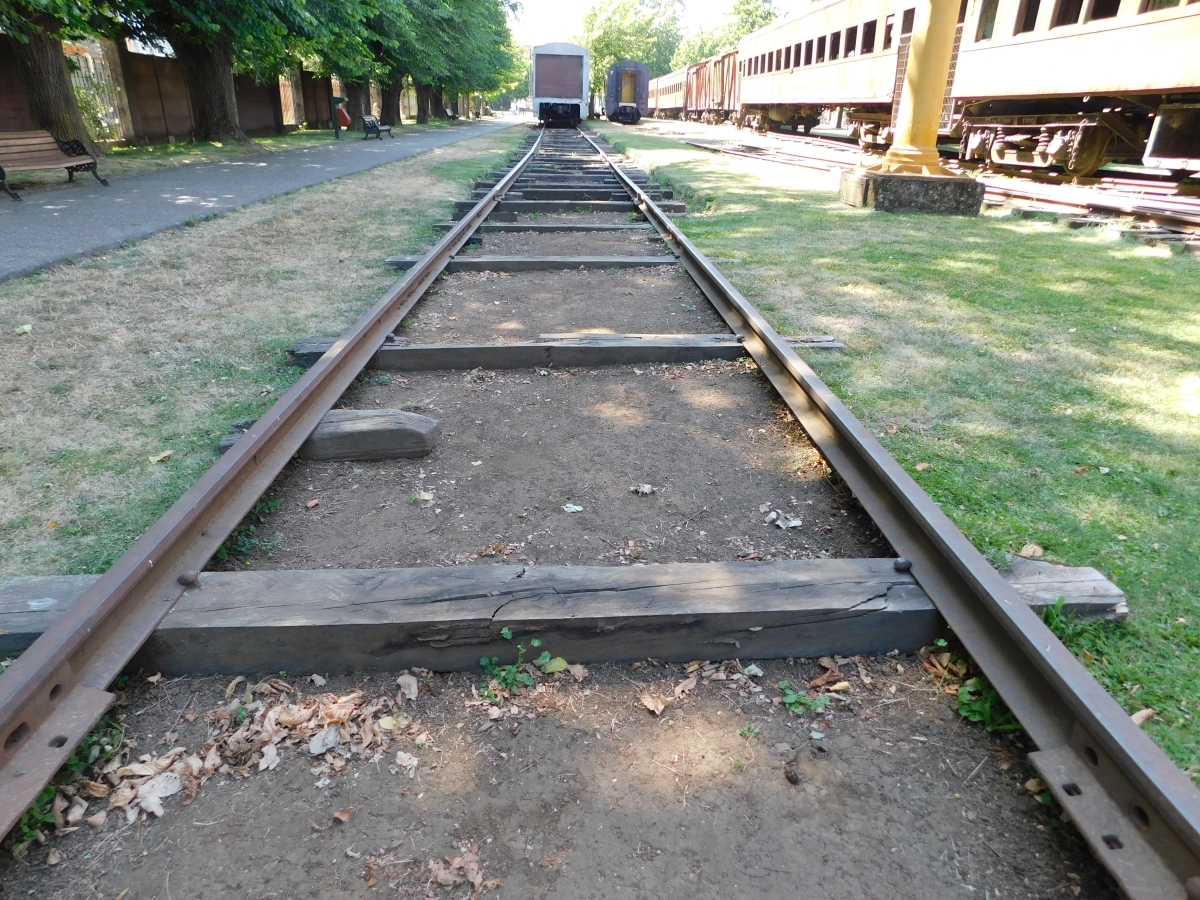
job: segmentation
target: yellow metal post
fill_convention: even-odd
[[[937,148],[937,137],[955,38],[959,0],[924,0],[917,4],[915,19],[893,141],[882,162],[865,165],[867,171],[903,174],[944,175],[954,174],[942,168]]]

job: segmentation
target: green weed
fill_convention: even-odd
[[[1004,732],[1020,730],[1020,725],[989,681],[981,675],[965,680],[958,690],[958,713],[971,721],[982,724],[990,732]]]
[[[257,552],[266,552],[278,544],[278,538],[268,539],[257,537],[257,527],[265,522],[267,516],[274,514],[282,503],[281,499],[277,498],[259,502],[220,547],[214,555],[216,559],[225,559],[231,556],[244,556]]]
[[[758,737],[761,731],[760,726],[754,723],[747,723],[739,729],[739,736],[747,740],[751,740]]]
[[[806,693],[796,691],[788,681],[783,681],[778,684],[778,688],[782,693],[782,704],[793,713],[797,715],[802,715],[807,712],[819,712],[825,709],[830,701],[829,695],[821,694],[814,698],[810,698]]]

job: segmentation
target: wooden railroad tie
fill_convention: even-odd
[[[537,341],[488,344],[438,345],[414,345],[400,339],[382,345],[368,364],[369,369],[393,371],[467,370],[475,368],[514,369],[541,367],[589,367],[659,363],[685,363],[713,359],[736,360],[749,355],[736,336],[731,334],[619,334],[565,333],[540,335]],[[336,342],[337,338],[313,337],[296,342],[287,351],[290,363],[307,368],[315,364]],[[789,345],[797,349],[844,349],[845,345],[828,335],[788,337]]]
[[[650,256],[560,257],[512,256],[460,256],[452,258],[443,270],[448,273],[467,272],[512,272],[622,269],[679,265],[677,256]],[[397,269],[406,270],[414,266],[421,257],[415,256],[393,256],[386,259],[386,264]]]
[[[651,657],[670,661],[807,657],[917,651],[948,632],[929,598],[908,572],[896,572],[893,559],[823,559],[600,567],[496,565],[369,570],[203,572],[197,589],[188,591],[129,665],[174,676],[287,671],[343,674],[421,666],[440,671],[476,669],[480,657],[513,652],[501,629],[541,638],[547,648],[575,663],[624,662]],[[16,654],[25,649],[89,587],[98,576],[14,578],[0,584],[0,654]],[[1098,572],[1021,559],[1007,578],[1034,608],[1043,608],[1063,597],[1067,614],[1118,617],[1125,615],[1124,595]]]

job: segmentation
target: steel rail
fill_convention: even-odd
[[[1151,741],[910,476],[763,317],[596,143],[585,135],[648,220],[675,249],[688,272],[731,327],[831,465],[911,568],[912,573],[1039,748],[1028,756],[1054,796],[1128,896],[1134,900],[1200,900],[1200,793],[1190,779]]]
[[[0,676],[0,836],[9,831],[115,699],[107,688],[188,588],[198,584],[198,573],[273,481],[383,343],[517,179],[542,145],[540,131],[531,148],[478,204],[435,245],[262,416],[82,597]]]

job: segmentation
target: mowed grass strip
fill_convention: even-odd
[[[231,212],[186,229],[166,232],[111,254],[0,284],[0,577],[102,572],[215,461],[218,440],[235,421],[260,416],[302,373],[286,363],[285,348],[300,337],[341,334],[398,278],[383,262],[389,254],[414,252],[437,241],[431,224],[446,218],[455,199],[469,196],[471,180],[498,165],[520,143],[525,129],[508,129]]]
[[[181,142],[173,144],[138,145],[119,145],[108,148],[99,160],[99,174],[106,179],[148,172],[181,165],[226,162],[285,151],[317,148],[334,143],[333,130],[300,130],[284,135],[254,138],[247,144],[228,142]],[[69,185],[63,169],[48,170],[10,170],[8,184],[18,191],[33,188],[59,189]],[[407,122],[396,131],[421,131],[450,127],[454,124],[449,120],[434,121],[424,125]],[[346,132],[344,139],[361,140],[363,136],[361,130]]]
[[[994,214],[968,218],[869,213],[837,202],[835,177],[777,164],[713,154],[637,130],[602,124],[596,130],[687,197],[692,213],[678,223],[706,254],[726,259],[721,268],[783,333],[831,333],[848,344],[847,352],[807,352],[806,359],[983,552],[999,565],[1030,542],[1044,548],[1048,559],[1098,568],[1128,593],[1131,615],[1125,624],[1076,622],[1061,630],[1067,643],[1127,710],[1156,709],[1145,729],[1180,765],[1200,775],[1200,678],[1200,278],[1200,259],[1106,239],[1096,232]]]

